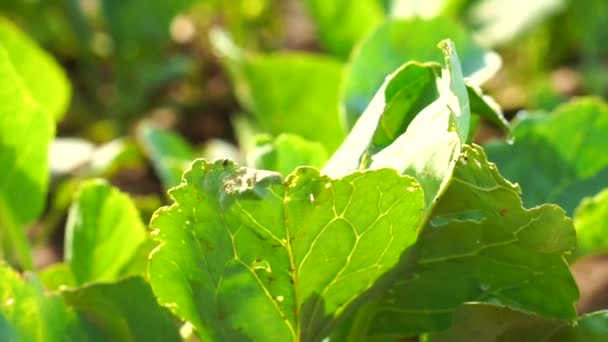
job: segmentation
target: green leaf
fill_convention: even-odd
[[[255,149],[247,158],[251,159],[250,163],[254,168],[275,171],[288,176],[297,166],[310,166],[320,168],[327,160],[327,154],[325,148],[320,143],[308,141],[296,135],[290,134],[282,134],[275,138],[268,136],[258,136]]]
[[[248,55],[234,46],[224,34],[215,31],[211,38],[216,48],[222,56],[234,84],[237,96],[242,105],[254,115],[260,127],[268,133],[275,135],[286,133],[296,134],[308,140],[321,142],[331,154],[339,146],[345,135],[340,121],[339,108],[339,90],[342,79],[343,65],[337,60],[325,56],[301,53],[279,53],[260,55]]]
[[[167,190],[176,186],[180,183],[182,174],[187,168],[190,163],[195,159],[196,155],[194,151],[187,141],[176,133],[169,130],[157,127],[151,123],[142,123],[138,128],[137,133],[137,137],[145,152],[151,160],[155,169],[161,180],[165,189]]]
[[[339,177],[361,168],[391,168],[416,178],[422,184],[425,194],[426,211],[430,211],[435,200],[442,192],[449,181],[455,162],[460,152],[460,146],[468,140],[470,125],[470,112],[468,96],[454,45],[450,40],[440,43],[447,66],[441,70],[442,76],[438,76],[439,68],[435,63],[408,63],[394,73],[378,92],[339,150],[333,155],[323,169],[324,174],[334,177]],[[400,129],[396,130],[392,127],[397,121]]]
[[[603,341],[608,339],[608,311],[601,311],[582,316],[573,321],[549,320],[532,314],[515,311],[502,307],[484,304],[466,304],[456,311],[454,323],[447,331],[431,335],[428,339],[429,342],[466,342],[503,341],[556,342],[574,342]]]
[[[105,284],[95,284],[71,290],[63,290],[61,294],[67,303],[80,314],[82,320],[103,333],[107,337],[99,340],[126,341],[181,341],[176,324],[167,310],[159,306],[148,283],[138,276],[121,280],[115,283]]]
[[[54,128],[51,116],[33,99],[24,82],[12,62],[6,49],[0,43],[0,170],[0,231],[5,258],[12,260],[13,248],[19,256],[24,267],[31,269],[33,265],[26,238],[22,226],[32,222],[41,212],[44,204],[48,183],[49,174],[48,169],[48,148],[54,132]]]
[[[528,210],[522,207],[517,188],[502,177],[493,164],[489,163],[480,147],[465,145],[454,172],[451,183],[435,208],[430,222],[421,233],[408,258],[410,262],[392,288],[366,310],[361,310],[359,319],[368,322],[368,336],[380,339],[390,336],[405,336],[443,330],[449,327],[455,310],[464,302],[478,302],[489,303],[534,313],[547,318],[571,319],[575,317],[574,303],[578,296],[577,287],[563,256],[577,245],[573,224],[556,205],[543,205]]]
[[[533,206],[548,202],[559,204],[571,215],[582,198],[595,194],[608,184],[608,161],[606,133],[608,129],[608,106],[599,99],[582,98],[561,106],[551,115],[536,114],[522,117],[513,128],[515,143],[491,142],[484,146],[490,159],[497,164],[507,178],[520,184],[523,191],[523,201],[526,206]]]
[[[603,190],[593,197],[583,199],[583,200],[575,212],[574,219],[580,251],[579,256],[583,254],[591,254],[606,251],[608,247],[608,188]]]
[[[384,81],[386,76],[408,61],[431,62],[439,62],[443,60],[441,53],[433,47],[435,43],[448,38],[452,39],[458,48],[458,54],[462,61],[463,75],[471,78],[471,82],[475,84],[481,84],[496,72],[501,63],[497,54],[483,50],[476,46],[465,30],[455,22],[444,18],[438,18],[430,20],[422,20],[418,19],[404,20],[390,19],[380,26],[360,44],[351,57],[343,87],[344,119],[348,128],[352,128]]]
[[[71,87],[66,75],[61,68],[53,58],[38,46],[28,37],[18,29],[9,21],[0,16],[0,47],[4,48],[8,58],[14,69],[21,78],[24,85],[28,90],[32,98],[41,105],[54,117],[55,121],[60,121],[66,111],[69,104],[71,93]]]
[[[120,276],[124,275],[124,268],[130,263],[140,247],[148,239],[146,229],[132,200],[126,195],[103,180],[90,180],[83,183],[69,212],[65,240],[65,259],[73,274],[77,284],[115,280]]]
[[[170,192],[176,204],[160,209],[152,220],[153,235],[159,243],[151,257],[149,270],[152,287],[160,303],[172,309],[179,317],[192,323],[197,329],[201,339],[207,341],[231,341],[246,340],[269,341],[318,341],[327,335],[344,313],[358,305],[357,299],[398,262],[401,255],[415,241],[418,228],[422,224],[423,191],[413,178],[399,175],[393,170],[357,172],[340,179],[331,179],[320,175],[318,170],[305,167],[299,168],[284,180],[277,174],[241,168],[228,161],[219,161],[211,164],[199,159],[186,174],[182,184]]]
[[[9,267],[0,262],[0,335],[3,341],[73,341],[82,340],[83,335],[79,335],[78,318],[67,308],[60,297],[46,295],[34,276],[30,274],[27,279],[23,279]]]
[[[347,57],[355,43],[357,42],[384,20],[385,16],[384,10],[379,0],[362,0],[355,2],[347,0],[304,0],[308,12],[316,27],[317,36],[325,48],[335,55],[342,57]]]

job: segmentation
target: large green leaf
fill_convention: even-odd
[[[65,259],[71,270],[77,284],[104,281],[112,281],[123,275],[125,270],[147,238],[146,229],[142,222],[137,209],[129,197],[103,180],[91,180],[83,183],[69,212],[65,240]]]
[[[22,264],[27,268],[31,268],[32,264],[22,225],[33,222],[41,212],[44,202],[48,184],[48,148],[54,132],[53,122],[50,114],[41,107],[33,98],[19,74],[3,44],[0,44],[0,170],[0,232],[6,259],[11,257],[11,249],[15,249],[20,255]]]
[[[101,284],[94,284],[76,289],[64,290],[61,293],[67,304],[79,313],[82,321],[94,328],[88,330],[99,330],[105,337],[99,341],[156,341],[160,342],[171,341],[181,341],[176,324],[168,311],[157,303],[149,284],[139,277],[124,279],[115,283]]]
[[[369,32],[384,20],[385,16],[384,10],[379,0],[362,0],[354,2],[349,0],[306,0],[304,2],[313,21],[316,27],[317,36],[326,49],[336,55],[343,57],[347,57],[354,45]]]
[[[513,129],[515,143],[491,142],[484,146],[490,159],[498,165],[507,178],[520,184],[523,191],[523,201],[526,206],[533,206],[548,202],[560,204],[571,215],[582,198],[595,194],[608,184],[608,154],[604,152],[608,147],[606,136],[608,129],[608,106],[599,99],[585,98],[573,101],[560,107],[550,115],[539,114],[526,116],[519,120]]]
[[[291,53],[287,52],[261,55],[247,55],[232,44],[225,35],[217,32],[212,37],[215,46],[222,55],[234,84],[237,96],[242,105],[255,116],[260,128],[271,134],[292,133],[309,140],[321,142],[331,154],[339,146],[345,135],[340,121],[339,108],[339,89],[342,78],[343,66],[339,61],[325,56],[301,53]]]
[[[3,341],[75,341],[82,340],[83,335],[79,335],[78,322],[76,315],[68,309],[60,297],[45,295],[35,277],[31,276],[29,280],[25,280],[8,266],[0,263],[0,336]]]
[[[176,186],[180,183],[181,177],[183,173],[191,162],[195,159],[196,154],[187,141],[179,135],[169,130],[160,128],[151,123],[143,123],[138,127],[137,134],[137,138],[147,155],[151,160],[156,171],[163,184],[163,187],[167,190]]]
[[[593,197],[583,199],[580,205],[575,211],[574,222],[577,232],[577,236],[580,250],[578,254],[591,254],[608,250],[608,187]]]
[[[210,164],[199,159],[184,176],[184,182],[170,192],[176,204],[160,209],[154,216],[151,225],[159,245],[152,254],[149,269],[152,286],[161,304],[168,306],[181,318],[190,322],[197,328],[199,336],[206,341],[248,340],[267,341],[317,341],[327,335],[342,315],[357,304],[357,298],[372,287],[377,280],[395,265],[404,251],[413,244],[422,221],[423,195],[420,187],[412,177],[400,176],[393,170],[357,172],[340,179],[332,179],[319,175],[318,169],[299,168],[284,180],[277,174],[236,167],[232,162],[220,161]]]
[[[487,341],[540,342],[598,342],[608,340],[608,311],[601,311],[582,316],[572,321],[550,320],[531,314],[515,311],[502,307],[484,304],[470,304],[462,306],[456,313],[454,323],[447,331],[432,335],[428,338],[428,342],[483,342]]]
[[[378,339],[444,330],[450,325],[454,311],[464,302],[485,302],[534,313],[547,318],[571,319],[575,317],[574,303],[578,296],[578,290],[563,255],[576,246],[576,236],[571,222],[560,208],[554,205],[543,205],[528,210],[522,207],[517,188],[502,177],[493,164],[489,163],[480,147],[465,145],[449,186],[434,209],[433,218],[421,233],[409,256],[409,264],[393,287],[369,307],[357,313],[359,320],[367,323],[369,336]]]
[[[408,61],[431,62],[439,62],[443,60],[442,55],[434,46],[437,42],[449,38],[453,40],[458,49],[458,53],[462,62],[462,68],[464,76],[469,77],[474,84],[480,84],[496,72],[500,64],[499,58],[496,54],[485,51],[477,47],[463,28],[453,21],[442,18],[423,20],[418,19],[404,20],[390,19],[380,26],[360,44],[351,57],[343,86],[344,120],[350,130],[367,107],[376,92],[384,82],[386,76]]]
[[[68,106],[71,93],[71,88],[68,80],[65,74],[58,64],[53,60],[51,56],[44,51],[6,19],[0,17],[0,47],[4,48],[10,62],[35,101],[40,104],[58,121],[62,118]]]
[[[327,160],[327,154],[325,148],[320,143],[308,141],[296,135],[290,134],[281,134],[276,139],[266,135],[258,136],[255,142],[256,147],[248,156],[249,162],[254,168],[266,170],[276,171],[284,175],[288,175],[299,166],[310,166],[320,168]]]

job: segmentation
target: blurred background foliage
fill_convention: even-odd
[[[25,33],[58,61],[69,80],[65,89],[40,89],[39,94],[56,100],[57,138],[51,147],[52,182],[45,215],[31,233],[41,243],[56,236],[57,251],[62,249],[61,230],[72,195],[82,179],[100,175],[133,196],[145,222],[166,199],[163,191],[177,184],[185,167],[196,157],[229,158],[252,166],[271,168],[284,173],[301,164],[321,166],[342,141],[352,123],[349,100],[358,101],[356,88],[351,95],[349,79],[374,91],[362,97],[365,106],[379,85],[372,83],[409,59],[429,61],[442,57],[434,45],[447,34],[455,36],[465,68],[469,60],[480,60],[492,70],[481,82],[485,92],[495,98],[509,119],[522,108],[549,112],[573,96],[593,94],[604,98],[608,93],[608,46],[602,44],[608,34],[608,2],[599,0],[171,0],[5,0],[0,3],[0,32]],[[500,132],[484,124],[476,139],[482,142]],[[498,69],[499,60],[480,49],[494,49],[502,59],[502,67]],[[423,30],[415,21],[432,20]],[[60,72],[43,77],[64,77]],[[364,46],[390,46],[378,50]]]

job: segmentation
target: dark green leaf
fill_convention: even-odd
[[[343,65],[338,61],[325,56],[300,53],[279,53],[263,55],[247,55],[232,44],[224,34],[215,31],[213,40],[217,50],[221,53],[234,84],[238,98],[242,105],[254,115],[260,127],[267,132],[276,135],[283,133],[292,133],[308,140],[321,142],[331,154],[339,146],[345,135],[340,121],[339,108],[339,90],[342,79]]]
[[[320,176],[316,169],[300,167],[283,181],[278,174],[239,168],[231,162],[221,161],[211,164],[199,159],[184,176],[184,183],[170,192],[176,204],[159,210],[152,221],[153,234],[160,244],[150,258],[150,278],[154,291],[161,304],[169,307],[181,318],[194,324],[202,341],[237,341],[242,340],[275,341],[317,341],[325,337],[347,309],[355,306],[357,298],[372,287],[377,280],[397,263],[402,253],[414,243],[423,213],[423,196],[421,187],[410,177],[399,176],[394,170],[381,170],[355,173],[338,180]]]
[[[470,147],[465,145],[449,186],[435,208],[431,221],[421,233],[409,257],[410,262],[400,278],[390,290],[375,303],[371,312],[363,310],[358,315],[369,316],[369,335],[378,338],[390,336],[406,336],[446,329],[450,325],[453,312],[464,302],[484,302],[535,313],[546,318],[571,319],[575,317],[574,303],[578,296],[578,290],[563,256],[577,245],[573,224],[556,205],[544,205],[524,210],[518,195],[518,188],[504,179],[497,171],[494,165],[489,163],[480,147]]]
[[[522,342],[600,342],[608,339],[608,311],[600,311],[579,317],[573,321],[550,320],[531,314],[515,311],[502,307],[483,304],[469,304],[463,306],[456,312],[453,326],[447,331],[432,335],[428,338],[428,342],[483,342],[487,341]]]
[[[595,194],[608,184],[608,161],[606,132],[608,131],[608,106],[599,99],[587,98],[573,101],[560,107],[550,115],[537,114],[524,117],[513,127],[514,143],[491,142],[485,146],[490,160],[496,163],[507,178],[520,184],[523,191],[523,201],[526,206],[533,206],[548,202],[560,204],[571,215],[582,198]]]
[[[521,342],[544,342],[562,326],[566,325],[568,321],[546,319],[535,315],[512,310],[504,307],[478,303],[464,305],[454,312],[454,321],[451,327],[444,332],[430,335],[428,342],[484,342],[488,341]]]

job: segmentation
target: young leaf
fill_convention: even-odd
[[[139,277],[134,277],[121,280],[115,283],[101,284],[94,284],[72,290],[63,290],[61,294],[67,303],[80,314],[81,319],[102,333],[106,337],[101,341],[156,341],[160,342],[171,341],[181,341],[176,325],[168,311],[158,305],[149,284]]]
[[[82,184],[79,192],[69,211],[65,241],[65,259],[71,270],[78,285],[93,282],[116,280],[120,276],[124,275],[124,271],[140,247],[147,240],[147,231],[141,220],[139,213],[129,197],[102,180],[91,180]]]
[[[458,58],[453,43],[448,40],[439,43],[445,55],[446,66],[440,78],[437,74],[439,67],[435,64],[409,63],[392,75],[372,101],[361,119],[357,123],[344,143],[324,167],[323,172],[331,177],[339,177],[361,168],[393,168],[399,172],[413,176],[422,184],[425,194],[426,210],[430,211],[434,201],[441,193],[449,181],[455,162],[460,152],[460,146],[467,141],[469,135],[470,117],[469,101]],[[389,130],[384,127],[398,120],[405,132],[401,134],[393,129]]]
[[[175,133],[168,130],[159,128],[150,123],[143,123],[138,127],[137,134],[137,139],[152,162],[154,167],[166,190],[173,188],[179,184],[183,173],[191,162],[196,158],[196,154],[190,145],[182,137]]]
[[[574,217],[574,224],[576,228],[578,241],[580,249],[578,256],[586,254],[591,254],[608,250],[608,188],[591,197],[584,199],[576,210]]]
[[[582,198],[595,194],[608,184],[608,161],[606,132],[608,131],[608,107],[601,99],[585,98],[573,101],[560,107],[551,115],[539,114],[525,117],[518,122],[513,129],[515,142],[511,144],[500,142],[492,142],[484,145],[490,160],[495,161],[507,178],[520,184],[523,191],[523,201],[526,206],[533,206],[548,202],[559,204],[571,215]]]
[[[368,335],[373,336],[405,336],[446,329],[450,324],[453,312],[463,303],[472,301],[497,304],[551,318],[570,319],[575,318],[574,303],[578,296],[576,284],[563,257],[564,253],[574,248],[576,243],[575,233],[571,222],[560,208],[554,205],[546,205],[524,210],[518,195],[518,188],[504,179],[487,159],[480,146],[465,147],[454,171],[452,182],[436,206],[430,223],[421,233],[410,255],[410,263],[394,286],[376,303],[371,315]]]
[[[408,61],[431,62],[442,62],[442,55],[428,42],[436,42],[449,38],[453,40],[458,49],[458,53],[462,61],[463,76],[470,77],[472,82],[478,85],[482,83],[494,74],[500,66],[500,58],[494,53],[488,52],[477,47],[463,28],[453,21],[443,18],[429,20],[422,20],[418,19],[404,20],[390,19],[380,26],[360,44],[351,57],[344,84],[342,97],[345,108],[344,119],[349,129],[353,127],[355,123],[367,107],[376,92],[382,85],[386,76]]]
[[[423,215],[423,192],[413,177],[400,176],[393,170],[357,172],[340,179],[331,179],[320,175],[315,168],[299,168],[284,180],[278,175],[238,167],[231,162],[219,161],[211,164],[199,159],[186,174],[182,184],[170,192],[176,204],[160,209],[154,216],[151,225],[159,245],[151,255],[149,271],[152,287],[161,304],[169,307],[181,318],[194,324],[202,341],[219,341],[249,339],[263,341],[317,341],[326,336],[344,313],[357,305],[356,299],[371,288],[374,283],[397,263],[402,253],[414,243]]]
[[[21,78],[24,85],[29,91],[33,99],[41,105],[54,117],[55,121],[60,121],[68,107],[71,94],[71,89],[70,84],[64,72],[52,57],[39,47],[28,37],[7,20],[0,16],[0,47],[4,48],[8,58],[14,69]]]
[[[225,35],[219,32],[214,32],[212,41],[223,58],[234,84],[237,96],[242,105],[255,116],[260,127],[269,133],[275,135],[286,133],[296,134],[308,140],[321,142],[329,152],[333,152],[341,143],[345,135],[340,121],[339,108],[339,90],[342,79],[343,65],[338,61],[325,56],[299,53],[279,53],[264,55],[247,55],[236,47],[232,43]]]
[[[258,136],[255,149],[248,157],[250,165],[257,169],[276,171],[284,175],[288,175],[299,166],[310,166],[320,168],[327,160],[327,154],[323,145],[317,142],[308,141],[296,135],[290,134],[282,134],[275,138],[268,136]]]

